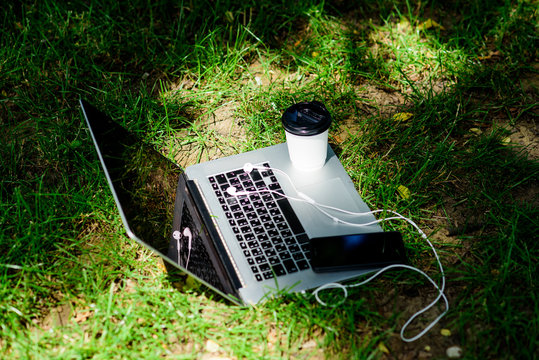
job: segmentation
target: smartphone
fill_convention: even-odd
[[[314,238],[310,239],[311,257],[311,266],[315,272],[329,272],[371,268],[377,268],[398,263],[403,264],[407,263],[407,259],[403,241],[400,233],[396,231],[380,232]]]

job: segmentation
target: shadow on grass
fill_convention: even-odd
[[[403,94],[404,102],[382,116],[375,112],[368,113],[362,140],[364,154],[373,158],[385,154],[396,167],[388,169],[387,180],[392,188],[405,183],[414,194],[428,193],[427,198],[394,204],[415,212],[426,206],[441,205],[440,215],[448,219],[450,243],[459,243],[450,266],[451,285],[463,292],[452,300],[455,307],[450,320],[462,329],[461,341],[474,342],[477,354],[492,355],[517,343],[529,356],[534,350],[518,334],[533,337],[535,323],[526,321],[537,305],[536,295],[529,292],[538,285],[534,277],[538,252],[534,234],[537,223],[537,158],[507,144],[506,139],[517,141],[520,134],[528,136],[520,126],[533,133],[537,88],[524,86],[523,80],[535,71],[530,63],[538,59],[533,10],[524,2],[462,1],[447,3],[339,1],[315,2],[163,2],[149,4],[141,1],[122,4],[31,2],[6,5],[2,20],[2,64],[0,116],[1,120],[2,219],[0,263],[13,266],[2,270],[3,290],[9,300],[17,298],[9,288],[28,275],[16,268],[54,267],[51,258],[61,244],[68,246],[91,221],[109,221],[111,203],[103,177],[97,169],[97,159],[85,133],[76,102],[81,93],[125,120],[134,131],[159,130],[164,118],[172,119],[171,129],[181,129],[193,118],[187,104],[174,104],[166,113],[157,97],[162,84],[194,68],[200,75],[220,65],[224,77],[234,79],[235,64],[252,62],[258,56],[257,48],[286,52],[281,66],[296,70],[301,64],[297,58],[310,60],[319,47],[310,19],[329,15],[343,21],[351,30],[338,39],[346,44],[348,80],[358,88],[374,81],[387,95],[409,87],[413,91]],[[417,86],[425,77],[411,78],[403,62],[397,62],[384,35],[397,28],[405,17],[412,28],[432,18],[445,28],[435,26],[420,38],[446,50],[458,50],[467,60],[461,68],[451,70],[450,85],[436,92]],[[355,116],[357,97],[321,83],[304,94],[327,99],[329,108],[338,109],[337,120]],[[29,286],[41,297],[53,297],[63,279],[61,268],[33,277],[44,286]],[[413,123],[395,123],[392,116],[401,110],[414,114]],[[386,196],[374,181],[366,185],[379,203]],[[34,316],[37,300],[29,296],[21,306]],[[484,337],[504,339],[497,344],[484,344]],[[348,156],[344,145],[336,143],[341,156]],[[82,252],[74,242],[71,257]],[[534,136],[519,145],[533,145]],[[42,280],[52,273],[56,281]],[[100,290],[109,288],[105,281]],[[385,34],[375,34],[382,27]]]

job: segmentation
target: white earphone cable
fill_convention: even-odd
[[[401,268],[414,271],[424,276],[434,287],[438,292],[438,296],[429,304],[422,309],[413,314],[406,322],[401,329],[400,335],[402,340],[406,342],[412,342],[420,338],[434,326],[449,310],[449,305],[448,300],[444,292],[445,288],[445,273],[440,259],[435,248],[426,235],[415,222],[392,210],[384,210],[380,209],[367,212],[355,212],[337,208],[329,205],[319,204],[313,199],[298,191],[289,175],[280,169],[246,163],[243,168],[246,173],[250,173],[254,169],[267,171],[271,170],[285,176],[293,188],[298,197],[289,196],[277,191],[269,189],[262,189],[254,191],[238,191],[234,187],[227,188],[227,193],[232,196],[240,196],[265,192],[273,193],[291,200],[303,202],[310,204],[323,214],[336,222],[352,226],[365,227],[385,221],[394,220],[404,220],[413,226],[430,247],[439,266],[442,282],[440,286],[429,276],[423,271],[415,267],[403,264],[396,264],[387,266],[379,270],[362,282],[348,285],[343,285],[339,283],[328,283],[321,286],[313,291],[316,300],[321,304],[325,306],[330,306],[319,298],[319,292],[327,289],[338,288],[343,290],[343,298],[341,302],[332,306],[337,306],[344,302],[348,295],[347,288],[352,288],[364,285],[371,281],[386,271],[397,268]],[[418,334],[410,338],[404,336],[405,331],[412,321],[438,303],[442,298],[445,306],[444,311],[432,321]],[[328,210],[334,211],[354,216],[361,216],[386,212],[394,215],[394,216],[360,224],[340,219],[326,211]]]

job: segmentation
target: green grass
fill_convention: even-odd
[[[310,1],[302,2],[242,1],[130,2],[27,2],[0,6],[0,240],[0,351],[4,358],[201,358],[203,353],[233,358],[341,358],[418,357],[422,351],[442,359],[448,346],[461,345],[464,358],[533,358],[538,356],[537,285],[538,172],[535,127],[537,111],[537,7],[532,1],[458,1],[450,3],[379,0],[375,2]],[[435,294],[427,282],[408,272],[389,274],[363,288],[351,290],[347,302],[336,308],[320,306],[311,295],[285,295],[253,308],[232,305],[189,279],[166,274],[158,258],[126,238],[77,102],[82,95],[173,159],[187,149],[192,163],[284,142],[279,116],[293,102],[316,99],[324,102],[334,117],[329,140],[370,208],[390,208],[414,219],[432,237],[446,269],[451,310],[433,330],[416,343],[406,344],[397,339],[400,327]],[[407,224],[394,222],[383,226],[403,232],[413,263],[437,278],[436,265],[427,247]],[[235,119],[235,134],[207,125],[212,120]],[[410,328],[412,333],[435,316],[440,307]],[[338,289],[322,295],[330,299],[339,299]],[[397,191],[403,185],[411,191],[408,198]],[[441,328],[452,330],[449,338],[440,334]],[[440,25],[427,26],[429,18]]]

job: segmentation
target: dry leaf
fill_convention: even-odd
[[[417,29],[418,28],[420,30],[426,30],[432,28],[438,28],[442,30],[445,30],[445,28],[441,25],[435,21],[431,19],[427,19],[427,20],[418,25]]]
[[[399,185],[397,189],[398,192],[403,199],[409,199],[411,195],[410,191],[407,187],[403,185]]]
[[[379,343],[378,346],[378,350],[379,350],[384,353],[387,354],[391,353],[390,352],[388,348],[386,347],[384,343]]]
[[[505,138],[501,140],[502,145],[509,145],[511,141],[510,137],[505,137]]]
[[[478,128],[471,128],[469,131],[477,135],[481,135],[482,134],[482,130]]]
[[[406,121],[410,119],[413,115],[412,113],[402,112],[398,113],[397,112],[394,116],[393,114],[393,119],[396,121]]]

